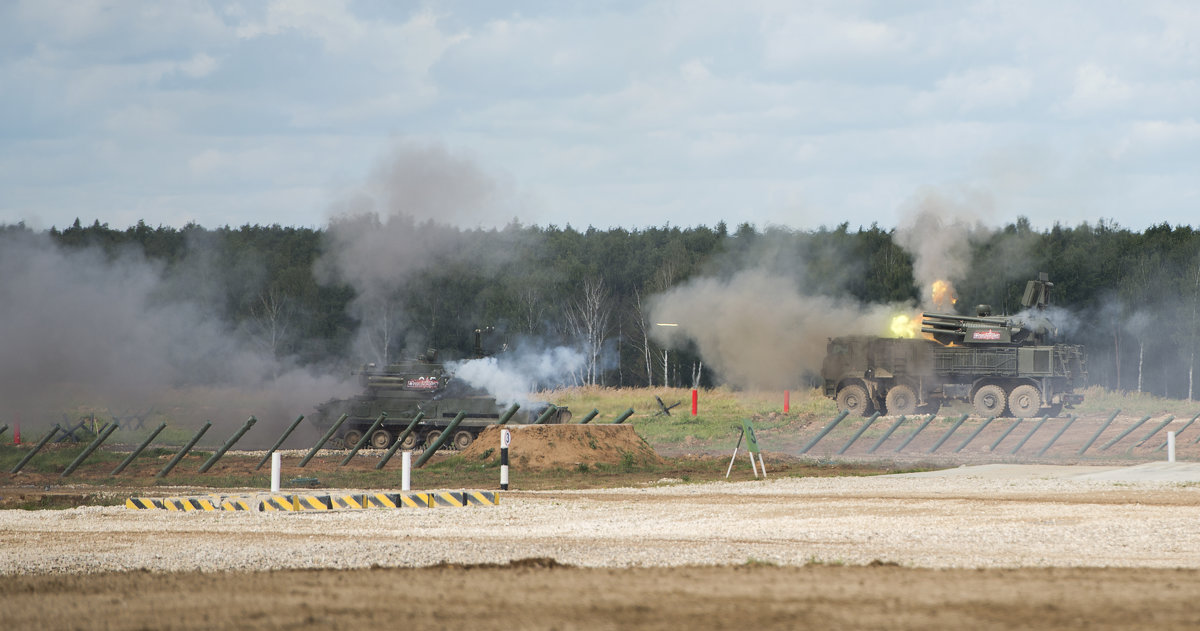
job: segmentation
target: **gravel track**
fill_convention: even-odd
[[[667,484],[650,488],[505,493],[497,507],[340,511],[304,513],[174,513],[99,506],[60,511],[0,511],[0,575],[148,570],[156,572],[391,567],[420,567],[444,563],[498,563],[540,556],[583,567],[735,565],[753,561],[792,566],[820,563],[866,564],[879,561],[924,568],[1062,567],[1200,568],[1200,487],[1192,484],[1065,479],[994,479],[970,476],[886,476],[861,478],[795,478],[743,483]]]

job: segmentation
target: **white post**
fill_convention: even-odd
[[[1168,462],[1173,464],[1176,460],[1175,456],[1176,442],[1175,431],[1171,431],[1167,433],[1168,451]]]
[[[757,480],[758,476],[757,465],[755,460],[755,456],[753,452],[748,450],[747,454],[748,454],[752,467],[754,474],[754,476]]]
[[[407,491],[411,490],[411,460],[412,452],[408,450],[402,451],[402,490]]]
[[[281,458],[281,454],[275,451],[272,455],[271,484],[271,493],[280,493]]]

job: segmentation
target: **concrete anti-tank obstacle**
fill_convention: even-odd
[[[116,422],[107,425],[87,447],[66,467],[60,477],[65,478],[75,471],[98,447],[113,434],[118,427]]]
[[[990,446],[989,451],[994,452],[999,445],[1020,425],[1020,419],[1016,419],[1008,429],[1004,431],[1000,437]]]
[[[32,450],[17,463],[10,471],[11,474],[16,474],[47,444],[54,435],[62,429],[57,423],[35,446]]]
[[[956,453],[961,452],[969,444],[991,423],[995,420],[996,416],[990,416],[953,452]]]
[[[1152,416],[1147,415],[1113,439],[1111,440],[1101,447],[1101,451],[1105,451],[1140,427],[1148,421]]]
[[[937,414],[930,414],[928,418],[900,445],[893,451],[898,453],[908,446],[935,418]]]
[[[285,431],[266,453],[255,468],[256,471],[261,469],[271,457],[271,456],[282,444],[298,426],[305,417],[301,414]]]
[[[253,416],[250,416],[243,426],[204,463],[199,470],[200,473],[205,473],[221,459],[225,454],[237,441],[241,439],[244,435],[258,420]]]
[[[351,460],[371,438],[374,433],[382,424],[387,417],[386,411],[381,413],[369,428],[359,439],[355,445],[350,450],[340,463],[340,466],[346,466]]]
[[[1197,413],[1197,415],[1193,416],[1191,420],[1184,424],[1184,426],[1177,431],[1175,433],[1177,439],[1182,432],[1189,428],[1199,417],[1200,419],[1200,413]],[[1166,441],[1155,451],[1161,451],[1167,447],[1167,442]],[[1200,440],[1200,437],[1197,438]]]
[[[304,468],[307,464],[325,444],[348,418],[348,414],[344,413],[326,432],[304,457],[299,464],[299,468]]]
[[[955,432],[968,418],[968,414],[962,414],[955,423],[934,445],[927,453],[931,454],[937,451]]]
[[[500,418],[497,424],[499,425],[503,425],[507,424],[521,407],[518,403],[513,403]]]
[[[1026,436],[1010,451],[1010,455],[1015,455],[1027,442],[1048,420],[1049,416],[1047,415],[1042,418]]]
[[[155,476],[157,478],[162,478],[169,474],[170,472],[195,445],[212,425],[210,421],[206,421],[204,425],[198,431]]]
[[[128,456],[109,474],[114,477],[118,475],[139,455],[147,448],[154,438],[166,428],[167,424],[164,422],[156,429]]]
[[[800,450],[799,454],[805,454],[840,423],[844,419],[848,416],[849,411],[843,411],[836,417]]]
[[[1172,415],[1169,416],[1144,437],[1134,445],[1131,449],[1139,447],[1149,440],[1154,435],[1165,427],[1176,418]]]
[[[1068,429],[1077,419],[1077,416],[1071,416],[1067,421],[1052,438],[1038,453],[1038,457],[1042,457]]]
[[[454,431],[466,415],[466,411],[460,411],[447,427],[435,440],[432,445],[427,446],[421,456],[413,466],[419,468],[432,457],[432,456],[441,446]]]
[[[1117,408],[1110,416],[1084,445],[1079,451],[1077,455],[1083,455],[1086,451],[1113,422],[1121,410]]]
[[[874,413],[853,436],[836,454],[840,455],[844,454],[865,432],[879,417],[879,413]]]
[[[867,452],[869,454],[873,454],[906,420],[906,416],[901,415],[878,440],[873,445]]]
[[[418,412],[414,417],[406,429],[399,435],[380,461],[375,466],[375,470],[380,470],[387,464],[410,434],[414,432],[416,427],[425,416],[424,412]],[[514,404],[514,408],[519,407]]]

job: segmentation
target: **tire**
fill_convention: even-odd
[[[889,415],[911,415],[916,413],[918,400],[916,394],[910,386],[901,384],[893,386],[887,393],[885,403]]]
[[[394,438],[392,434],[388,431],[381,428],[371,435],[370,446],[375,449],[385,449],[391,446]]]
[[[455,449],[460,450],[466,449],[474,440],[474,436],[469,431],[461,430],[454,434],[452,440],[452,444]]]
[[[1000,416],[1004,413],[1006,406],[1006,397],[1002,388],[998,385],[990,384],[979,388],[973,397],[972,402],[976,411],[979,415],[987,417]]]
[[[870,414],[873,407],[864,387],[857,384],[852,384],[844,387],[839,392],[837,396],[837,402],[839,410],[862,416],[866,416]]]
[[[422,444],[427,448],[431,447],[436,441],[441,434],[441,430],[434,430],[429,432],[425,435],[425,439]]]
[[[1008,401],[1009,409],[1014,416],[1018,418],[1028,418],[1036,415],[1042,404],[1040,392],[1034,386],[1027,384],[1016,386],[1008,396]]]
[[[352,449],[357,445],[363,434],[360,430],[352,429],[346,432],[343,436],[343,441],[346,449]]]
[[[401,444],[401,449],[410,451],[414,449],[417,445],[417,434],[415,431],[409,433],[404,439]]]

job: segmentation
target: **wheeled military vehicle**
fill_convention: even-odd
[[[1078,391],[1087,385],[1085,349],[1081,346],[1053,343],[1058,333],[1044,316],[1052,285],[1045,273],[1027,283],[1022,303],[1026,310],[1021,316],[992,316],[990,306],[979,305],[976,316],[928,313],[922,316],[922,339],[857,336],[830,339],[822,369],[824,394],[836,400],[841,410],[864,415],[876,412],[893,415],[935,412],[943,402],[952,399],[969,401],[979,415],[1028,417],[1059,414],[1063,407],[1083,402]]]

